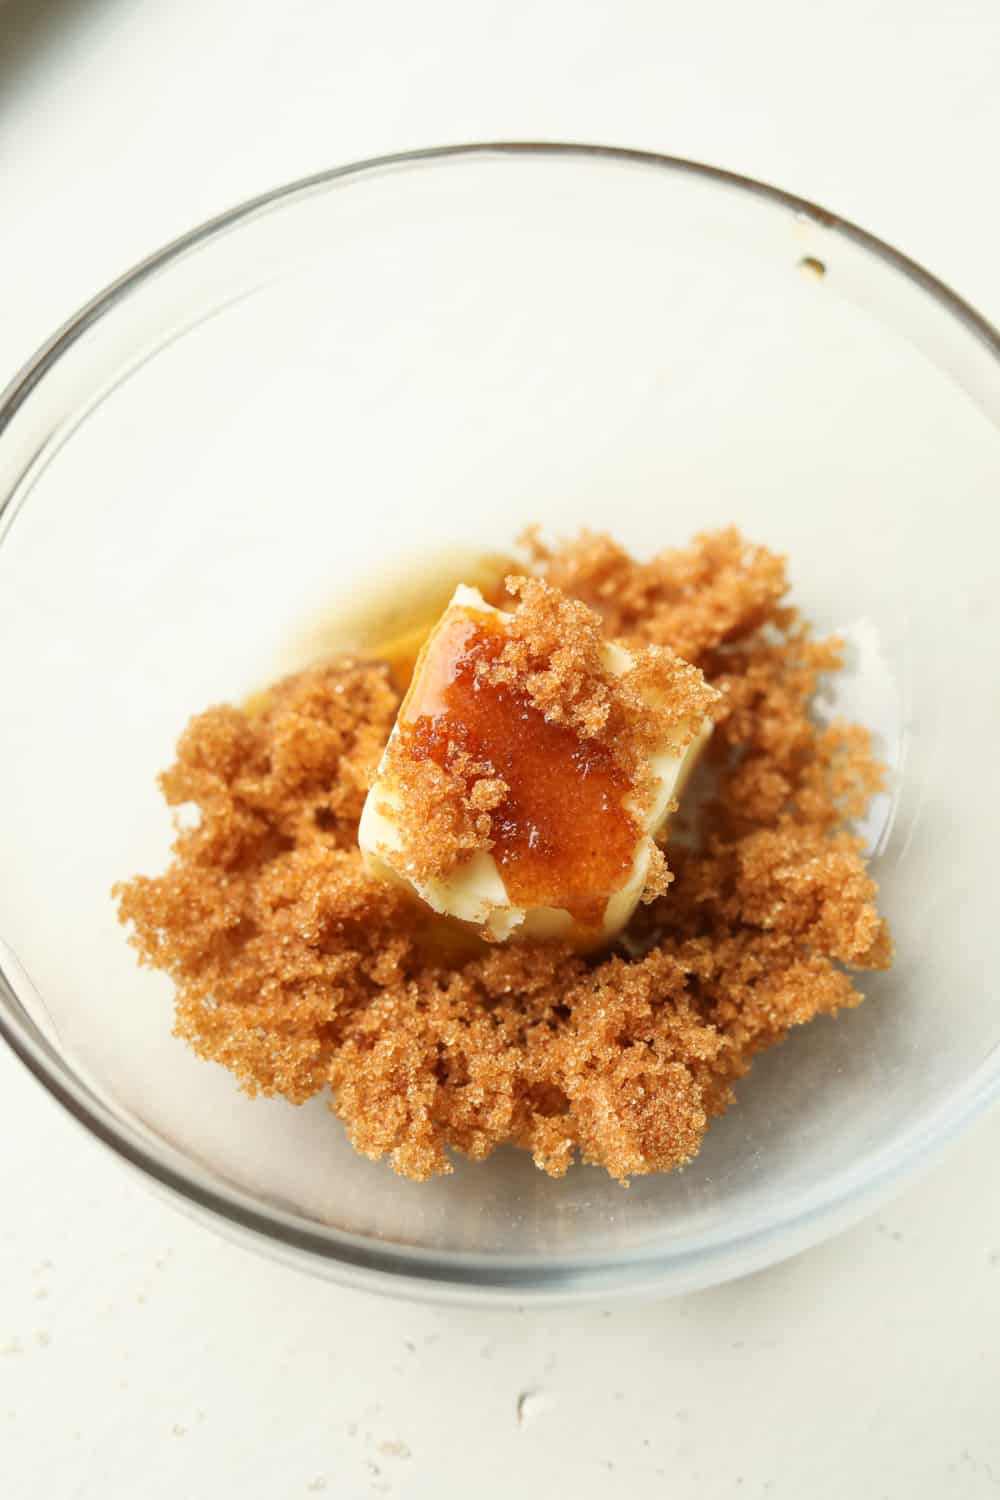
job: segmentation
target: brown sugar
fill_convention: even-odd
[[[418,1180],[450,1169],[449,1148],[482,1159],[505,1141],[529,1149],[540,1168],[558,1177],[578,1154],[620,1178],[679,1166],[695,1156],[710,1118],[724,1110],[756,1051],[779,1042],[790,1027],[861,1000],[850,971],[887,967],[892,945],[849,821],[862,813],[883,779],[866,731],[851,725],[818,726],[809,711],[820,677],[840,666],[837,642],[813,640],[786,601],[784,560],[727,530],[640,564],[607,537],[588,535],[554,550],[533,541],[535,576],[600,612],[606,632],[636,647],[667,647],[700,671],[715,691],[714,788],[684,844],[671,844],[669,889],[637,912],[619,949],[589,959],[552,942],[491,947],[428,913],[402,889],[366,878],[357,846],[357,820],[400,702],[385,665],[355,660],[331,662],[278,683],[254,713],[219,707],[195,718],[180,739],[176,764],[160,779],[169,804],[196,803],[201,823],[178,833],[170,866],[159,878],[136,877],[116,888],[119,911],[144,962],[167,971],[177,986],[177,1031],[204,1057],[228,1066],[248,1092],[279,1093],[296,1103],[326,1089],[356,1148]],[[575,726],[596,724],[605,708],[582,672],[574,690],[542,673],[532,687],[536,706]],[[490,818],[502,790],[478,792],[470,813]],[[502,651],[482,657],[488,679],[505,687]],[[546,593],[522,588],[522,599],[553,607]],[[478,765],[474,746],[456,775]]]

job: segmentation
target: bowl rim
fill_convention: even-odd
[[[200,1182],[171,1148],[154,1149],[142,1131],[116,1115],[56,1052],[20,1003],[15,983],[0,959],[0,1035],[41,1084],[85,1130],[165,1192],[179,1206],[207,1214],[217,1228],[300,1264],[303,1255],[314,1269],[349,1284],[406,1295],[503,1300],[604,1295],[625,1290],[670,1290],[670,1284],[705,1285],[778,1261],[850,1224],[924,1166],[1000,1094],[1000,1048],[993,1050],[954,1098],[891,1145],[879,1148],[753,1226],[695,1234],[617,1254],[512,1255],[426,1250],[320,1225],[259,1201],[240,1190]],[[923,290],[1000,363],[1000,330],[922,265],[857,225],[801,197],[742,174],[679,157],[634,148],[570,142],[484,141],[422,148],[368,158],[302,177],[246,200],[176,238],[117,278],[69,318],[21,369],[0,396],[0,438],[46,374],[85,332],[170,262],[254,216],[340,181],[451,159],[522,157],[604,160],[691,176],[782,207],[853,243]],[[0,501],[0,536],[12,497]]]

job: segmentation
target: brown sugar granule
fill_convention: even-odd
[[[383,772],[384,779],[390,782],[402,813],[380,803],[380,810],[398,819],[400,848],[408,874],[416,881],[427,881],[445,873],[478,850],[493,848],[491,811],[507,796],[508,787],[491,763],[475,760],[458,742],[446,740],[440,760],[429,753],[425,758],[402,752],[396,742],[390,745]]]
[[[544,579],[601,612],[609,636],[667,645],[685,660],[701,665],[703,654],[727,642],[748,637],[768,621],[781,626],[788,617],[778,606],[787,589],[784,559],[764,548],[749,544],[735,528],[697,537],[689,548],[664,551],[648,561],[639,563],[607,535],[584,532],[576,541],[553,550],[543,544],[534,530],[525,536]]]
[[[484,665],[483,675],[488,682],[523,689],[531,702],[550,722],[567,726],[582,738],[607,744],[626,773],[633,776],[642,757],[668,743],[678,753],[687,746],[718,698],[698,669],[680,658],[667,644],[643,644],[631,669],[622,676],[610,675],[601,656],[609,637],[600,614],[553,584],[540,579],[513,576],[506,579],[508,592],[518,599],[503,649],[496,660]],[[643,696],[641,688],[649,689],[653,697]]]
[[[620,1178],[680,1166],[696,1154],[709,1118],[725,1109],[756,1051],[781,1041],[790,1027],[861,1000],[848,970],[887,967],[892,945],[849,821],[861,814],[882,780],[866,731],[852,725],[817,726],[809,710],[819,679],[840,665],[837,642],[814,642],[785,601],[784,561],[727,530],[639,564],[608,538],[589,535],[557,549],[534,545],[538,576],[601,613],[606,632],[635,646],[665,646],[696,665],[715,690],[714,788],[685,844],[671,847],[672,880],[661,874],[664,894],[637,912],[619,952],[588,960],[556,944],[491,947],[430,915],[399,889],[365,877],[355,839],[363,798],[399,705],[387,671],[377,664],[341,661],[277,683],[255,712],[216,708],[192,720],[161,783],[170,804],[196,803],[201,822],[178,833],[167,873],[122,883],[115,894],[142,961],[169,972],[177,987],[177,1030],[201,1055],[230,1067],[248,1092],[280,1093],[297,1103],[327,1088],[356,1148],[419,1180],[450,1169],[449,1148],[483,1159],[505,1141],[529,1149],[540,1168],[559,1177],[578,1154]],[[605,707],[575,663],[552,679],[542,667],[533,688],[539,702],[578,725],[597,723]],[[547,630],[551,596],[524,585],[520,597],[540,604],[531,633]],[[496,786],[470,798],[469,818],[491,815]]]

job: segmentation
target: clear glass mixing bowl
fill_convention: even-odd
[[[0,410],[0,679],[3,683],[0,1025],[16,1052],[84,1126],[193,1213],[267,1251],[345,1282],[429,1296],[514,1298],[702,1286],[775,1261],[845,1226],[914,1170],[998,1091],[1000,1012],[993,991],[1000,812],[993,790],[999,714],[989,666],[1000,625],[996,570],[1000,460],[1000,338],[978,315],[908,259],[816,207],[728,173],[637,152],[518,144],[430,150],[332,171],[236,209],[152,257],[85,308],[12,384]],[[551,1182],[514,1150],[421,1186],[354,1155],[325,1103],[251,1102],[171,1036],[170,983],[136,967],[108,894],[117,877],[163,865],[171,829],[153,780],[192,710],[246,693],[302,657],[310,623],[390,566],[450,546],[501,549],[531,519],[561,533],[588,523],[647,551],[727,521],[790,555],[798,600],[820,627],[844,630],[852,664],[831,705],[876,726],[894,778],[865,828],[900,952],[893,972],[869,980],[863,1008],[805,1028],[761,1061],[689,1170],[620,1187],[589,1167]]]

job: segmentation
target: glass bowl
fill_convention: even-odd
[[[334,170],[244,204],[158,253],[99,296],[46,346],[6,392],[0,412],[0,677],[3,683],[0,1027],[38,1079],[85,1127],[183,1207],[255,1247],[347,1283],[424,1296],[514,1298],[694,1289],[763,1266],[841,1229],[902,1182],[998,1092],[1000,1013],[992,988],[1000,811],[991,791],[1000,725],[989,667],[1000,623],[996,581],[1000,338],[980,316],[907,258],[815,206],[732,174],[644,153],[591,147],[507,144],[434,149]],[[876,727],[893,780],[864,827],[900,952],[893,972],[868,979],[861,1009],[802,1029],[760,1061],[688,1170],[620,1186],[592,1167],[551,1182],[513,1149],[422,1186],[354,1155],[324,1102],[247,1101],[224,1071],[198,1061],[171,1034],[171,984],[137,967],[108,894],[116,878],[163,867],[172,828],[153,781],[192,711],[242,695],[303,660],[315,622],[390,569],[449,547],[497,550],[532,520],[557,533],[602,526],[643,552],[728,521],[790,555],[797,600],[820,628],[845,632],[851,664],[830,705]]]

